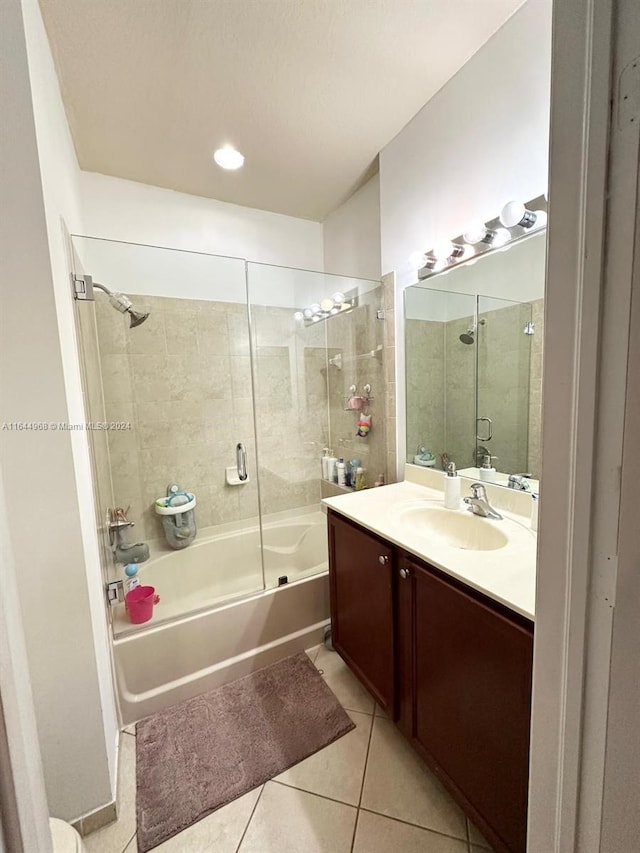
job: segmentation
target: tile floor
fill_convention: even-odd
[[[481,853],[491,848],[465,816],[335,653],[318,646],[307,652],[357,727],[352,732],[258,788],[212,814],[155,849],[164,853]],[[118,796],[118,821],[84,838],[87,853],[137,853],[135,830],[135,727],[126,727],[121,738]]]

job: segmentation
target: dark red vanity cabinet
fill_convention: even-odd
[[[404,660],[399,662],[399,673],[412,672],[411,687],[400,688],[399,724],[450,791],[497,850],[522,853],[526,850],[526,831],[533,638],[532,624],[425,564],[403,556],[398,559],[397,592],[398,605],[397,620],[398,647],[404,650]]]
[[[526,829],[533,636],[533,623],[423,562],[391,546],[356,525],[330,511],[329,524],[332,620],[334,647],[383,706],[498,853],[525,853]]]
[[[336,650],[382,707],[391,715],[394,704],[394,670],[393,551],[390,546],[330,511],[328,524],[329,532],[330,586],[331,596],[332,642]]]

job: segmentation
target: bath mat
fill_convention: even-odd
[[[265,782],[349,732],[354,725],[305,653],[299,653],[214,690],[179,704],[139,722],[136,727],[137,827],[138,851],[145,853],[217,809]]]

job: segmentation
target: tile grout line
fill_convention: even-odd
[[[245,836],[247,832],[263,793],[266,783],[263,783],[262,787],[254,805],[237,847],[235,853],[239,853],[242,844]]]
[[[135,838],[137,834],[137,826],[136,829],[125,845],[122,851],[122,853],[126,853],[126,851],[131,844],[131,843]]]
[[[357,805],[333,798],[326,795],[305,789],[273,778],[269,781],[287,788],[299,791],[315,797],[327,800],[334,803],[352,808],[357,809]]]
[[[409,821],[376,811],[370,808],[364,807],[359,807],[359,810],[385,818],[402,824],[408,826],[426,831],[438,835],[438,836],[464,843],[466,839],[451,835],[429,827],[409,822]]]
[[[362,779],[359,798],[357,808],[350,853],[353,853],[355,842],[363,794],[371,745],[372,738],[375,719],[375,702],[373,708],[373,712],[371,716],[371,723],[367,748],[363,770]]]

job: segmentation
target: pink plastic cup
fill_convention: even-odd
[[[150,620],[152,617],[154,604],[159,603],[160,598],[155,592],[155,588],[151,586],[138,586],[128,592],[125,597],[125,605],[130,621],[135,624],[140,624]]]

